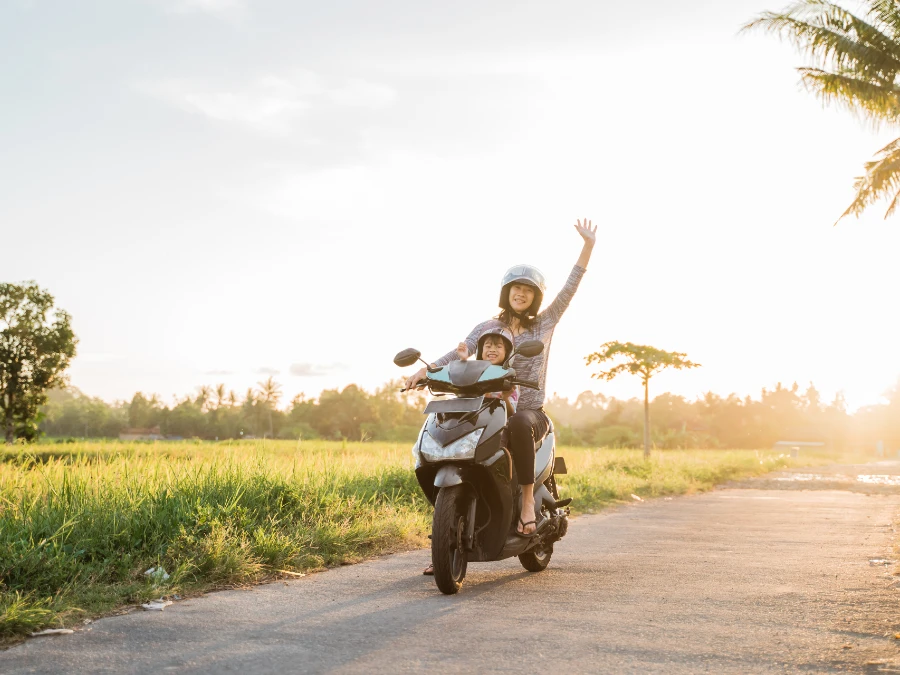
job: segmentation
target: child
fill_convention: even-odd
[[[493,327],[485,330],[478,339],[476,359],[489,361],[493,365],[502,366],[513,349],[513,337],[509,330],[504,327]],[[519,395],[518,386],[514,386],[510,391],[500,392],[492,392],[485,394],[486,398],[500,398],[506,403],[507,415],[511,416],[515,413]],[[467,344],[460,342],[456,352],[461,361],[466,361],[469,357]]]

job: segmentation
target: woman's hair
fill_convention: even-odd
[[[509,309],[503,309],[499,315],[495,317],[498,320],[508,326],[510,327],[513,316]],[[536,317],[524,317],[519,319],[521,326],[526,329],[530,329],[534,324],[536,320]]]

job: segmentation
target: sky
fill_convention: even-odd
[[[166,401],[220,382],[240,393],[271,375],[282,385],[286,400],[355,382],[369,389],[405,374],[390,362],[395,352],[413,345],[431,360],[451,349],[479,322],[495,314],[499,281],[507,267],[528,261],[542,269],[554,296],[581,251],[574,221],[587,216],[599,229],[587,274],[553,339],[547,389],[572,398],[585,389],[625,398],[642,394],[638,380],[625,378],[609,383],[592,379],[583,357],[613,339],[684,352],[702,368],[658,375],[651,387],[692,398],[708,391],[754,396],[779,382],[816,386],[827,399],[842,391],[851,407],[877,403],[900,375],[896,309],[900,216],[884,221],[882,206],[833,226],[853,196],[852,183],[866,161],[898,132],[871,128],[841,109],[826,108],[799,85],[795,68],[806,61],[789,46],[761,33],[738,34],[741,26],[764,10],[782,8],[778,0],[705,1],[625,3],[596,1],[456,3],[253,0],[2,0],[0,15],[0,281],[36,280],[71,314],[80,345],[70,370],[72,385],[107,400],[130,399],[134,392],[157,393]]]

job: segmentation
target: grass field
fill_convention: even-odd
[[[64,445],[39,445],[0,451],[0,641],[9,642],[37,629],[69,625],[123,606],[162,596],[244,584],[357,561],[374,554],[423,546],[430,526],[430,508],[414,480],[409,444],[247,441],[215,443],[143,443],[95,442]],[[827,463],[838,458],[811,455],[795,461],[766,451],[665,451],[644,462],[639,451],[562,448],[570,473],[560,478],[561,493],[575,498],[574,511],[591,511],[638,495],[644,498],[704,491],[722,482],[793,465]],[[146,577],[145,570],[162,566],[170,576],[166,579]]]

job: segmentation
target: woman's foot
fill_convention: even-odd
[[[523,490],[522,507],[520,513],[520,518],[517,527],[518,534],[525,536],[529,536],[535,533],[536,529],[536,524],[534,515],[535,511],[535,506],[533,494],[529,495]]]
[[[434,575],[434,568],[433,563],[431,563],[423,570],[423,575]]]
[[[523,521],[520,517],[517,527],[517,533],[521,536],[526,537],[530,536],[535,533],[536,527],[536,521]]]

